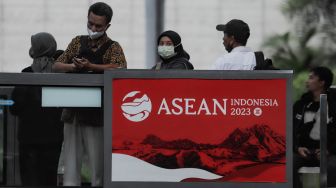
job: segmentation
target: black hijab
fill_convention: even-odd
[[[173,60],[174,59],[181,58],[185,58],[189,60],[190,58],[189,54],[183,49],[183,46],[181,42],[181,38],[178,33],[177,33],[173,31],[169,30],[162,33],[161,34],[158,38],[157,43],[159,46],[160,39],[165,36],[169,37],[172,41],[175,47],[174,46],[174,50],[177,54],[171,58],[165,59],[160,56],[161,60],[164,62],[169,62]]]

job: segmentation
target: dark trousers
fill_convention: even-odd
[[[61,150],[62,143],[46,145],[34,144],[19,144],[19,152],[20,170],[22,185],[25,186],[57,186],[57,175],[58,163]]]
[[[298,170],[302,167],[319,167],[320,165],[319,160],[315,159],[309,159],[303,158],[297,154],[295,152],[293,155],[293,188],[301,188],[302,186],[301,182],[300,182]],[[327,183],[329,187],[333,187],[336,186],[336,156],[334,155],[329,155],[328,158],[327,177],[328,181]]]

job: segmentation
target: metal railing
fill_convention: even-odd
[[[327,128],[328,112],[328,108],[327,95],[325,94],[321,94],[320,97],[320,155],[321,153],[320,162],[320,186],[321,188],[325,188],[328,187],[327,182],[327,168],[328,164],[327,157],[328,153],[327,148]]]

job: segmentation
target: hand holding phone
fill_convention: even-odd
[[[74,57],[73,60],[77,62],[81,62],[83,59],[82,58]]]
[[[82,69],[84,65],[82,63],[82,58],[75,57],[71,59],[73,60],[72,61],[75,66],[75,68],[80,70],[81,69]]]

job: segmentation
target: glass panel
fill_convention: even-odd
[[[88,127],[101,127],[103,130],[103,111],[100,107],[102,103],[102,89],[91,87],[59,87],[27,86],[0,86],[0,186],[28,186],[39,187],[63,185],[64,162],[65,163],[63,144],[64,139],[64,127],[65,121],[70,129],[74,127],[75,122]],[[84,148],[84,154],[82,155],[83,161],[81,168],[81,185],[91,185],[91,171],[88,164],[89,159]],[[71,137],[75,134],[72,130],[66,129],[66,133]],[[98,138],[102,140],[99,144],[103,148],[103,131]],[[66,98],[70,96],[76,96],[72,98]],[[74,145],[73,150],[78,147]],[[46,105],[43,108],[42,104]],[[101,150],[102,155],[104,150]],[[103,161],[103,158],[98,160]]]
[[[9,111],[9,107],[13,104],[10,97],[12,91],[14,87],[4,86],[0,88],[0,173],[1,185],[14,185],[15,178],[19,179],[18,174],[19,173],[15,174],[18,169],[15,165],[18,161],[17,152],[15,151],[17,144],[15,118]]]
[[[101,97],[102,97],[100,88],[88,88],[68,87],[42,87],[42,106],[45,107],[101,107]]]

